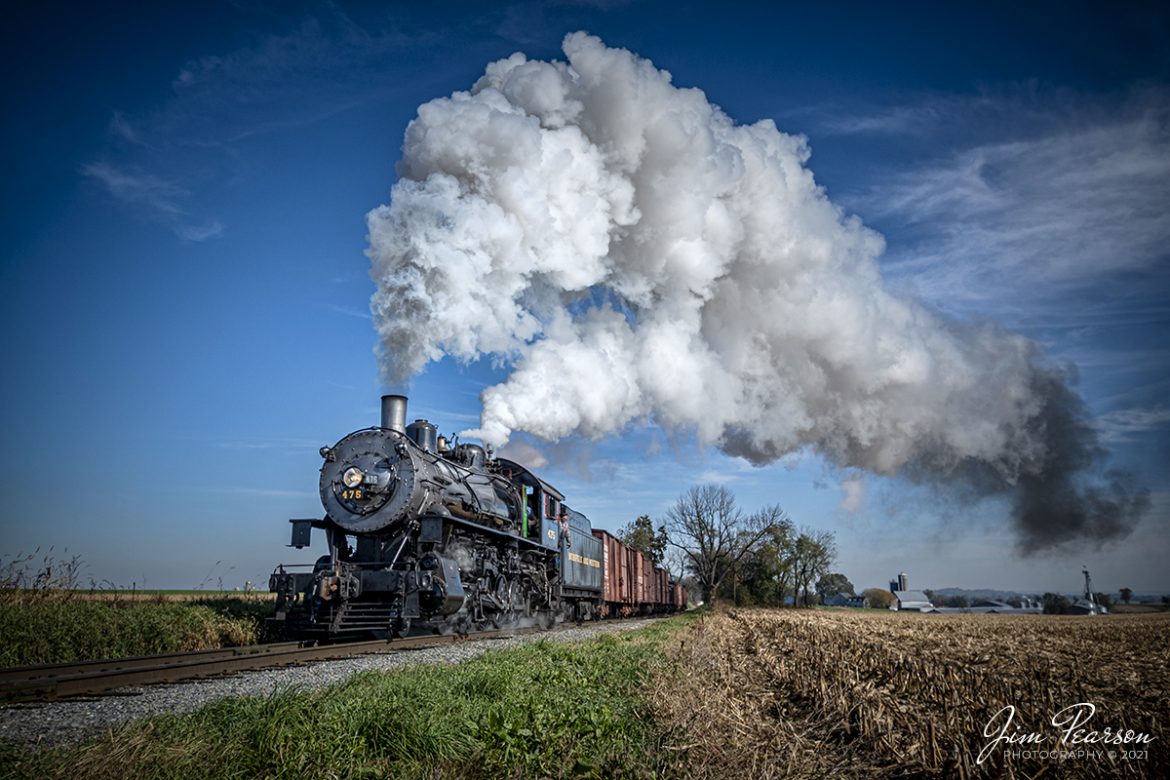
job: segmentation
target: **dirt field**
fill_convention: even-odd
[[[692,776],[799,777],[846,776],[1030,777],[1037,775],[1068,777],[1157,777],[1170,767],[1170,614],[1145,614],[1098,617],[965,615],[926,615],[880,611],[741,610],[710,616],[677,639],[678,676],[661,686],[656,703],[670,729],[670,749],[685,757]]]

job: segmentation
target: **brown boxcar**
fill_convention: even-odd
[[[648,556],[638,550],[630,548],[610,532],[600,529],[592,529],[592,535],[601,542],[603,575],[600,616],[621,616],[682,610],[686,608],[685,588],[671,580],[669,572],[665,568],[656,567]]]
[[[651,594],[653,590],[653,583],[654,567],[646,556],[639,550],[632,550],[628,552],[634,560],[634,606],[638,608],[638,612],[649,612],[648,606],[651,601]]]
[[[602,542],[603,568],[604,573],[602,596],[604,607],[602,611],[605,615],[628,614],[634,600],[630,550],[616,537],[603,529],[593,529],[592,534]]]

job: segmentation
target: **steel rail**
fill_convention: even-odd
[[[7,702],[47,700],[98,694],[120,688],[220,676],[232,673],[375,653],[390,653],[440,646],[457,642],[506,638],[542,630],[532,627],[478,632],[468,635],[441,635],[340,643],[317,646],[307,646],[294,642],[105,660],[0,669],[0,701]]]

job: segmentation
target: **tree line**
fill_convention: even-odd
[[[738,506],[733,493],[725,486],[710,484],[693,487],[679,496],[656,526],[648,515],[638,517],[618,533],[623,542],[642,551],[657,564],[665,566],[707,604],[719,597],[739,605],[808,606],[834,594],[853,595],[853,586],[844,575],[830,571],[837,552],[833,533],[805,526],[798,527],[778,505],[771,504],[749,514]]]

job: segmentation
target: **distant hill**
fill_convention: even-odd
[[[964,596],[972,601],[979,600],[998,600],[1002,601],[1025,596],[1036,597],[1042,596],[1043,592],[1029,592],[989,589],[969,589],[948,587],[935,589],[929,588],[934,594],[951,597],[956,596]],[[1134,593],[1131,598],[1131,602],[1160,602],[1162,594],[1146,593]],[[1063,593],[1071,598],[1078,598],[1082,596],[1081,591]],[[1116,591],[1107,594],[1115,599],[1120,601],[1120,596]]]

